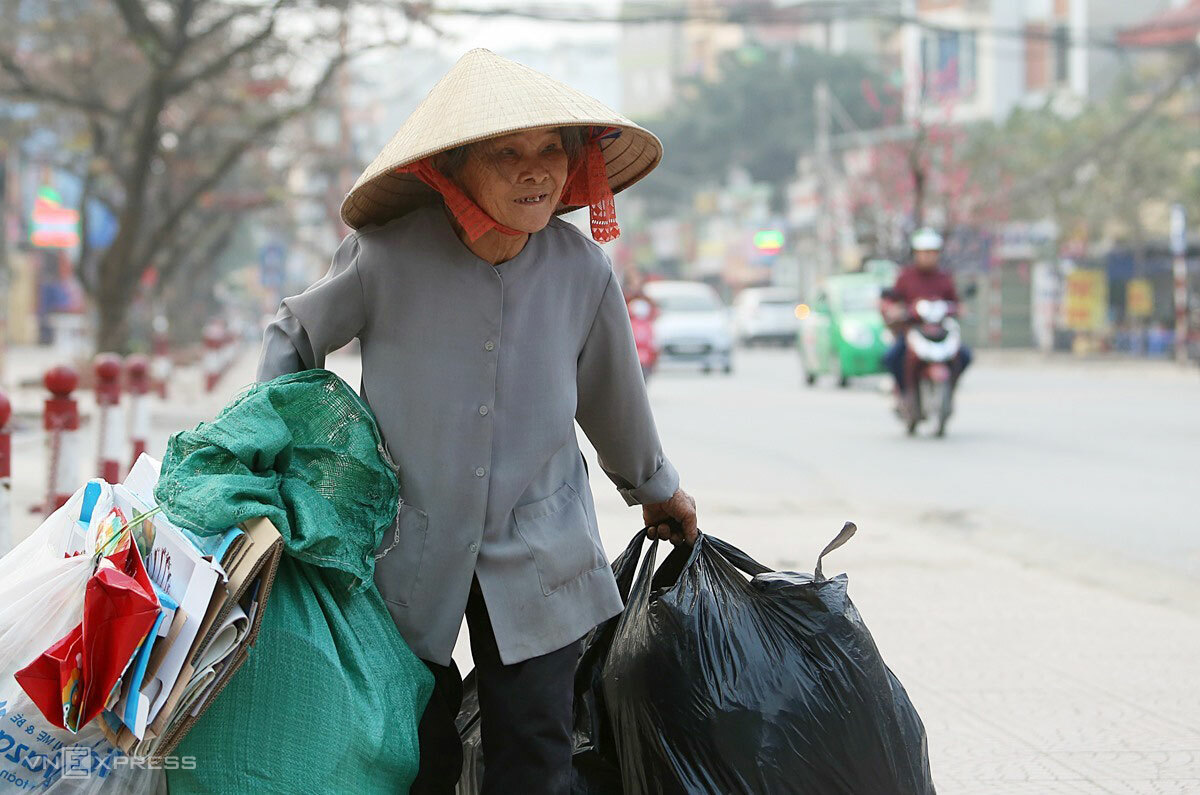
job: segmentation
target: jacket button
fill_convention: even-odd
[[[480,415],[485,416],[489,413],[489,408],[485,405],[481,405],[478,410]]]
[[[486,474],[486,470],[483,466],[475,468],[475,476],[482,478]]]
[[[476,553],[478,550],[478,544],[476,543],[471,543],[469,547],[471,553]]]
[[[485,350],[490,351],[494,350],[495,346],[495,342],[488,340],[484,345]]]

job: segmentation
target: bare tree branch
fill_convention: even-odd
[[[162,54],[167,48],[166,36],[149,18],[144,7],[139,0],[112,0],[113,5],[121,16],[132,39],[143,53],[154,63],[160,63]]]
[[[265,14],[273,15],[285,4],[283,0],[277,0],[268,8],[256,5],[247,5],[237,6],[205,27],[188,36],[185,41],[181,43],[180,49],[194,49],[204,44],[210,39],[225,32],[235,20],[252,14],[258,16]]]
[[[216,213],[214,218],[206,218],[201,222],[196,223],[190,234],[180,236],[160,260],[157,266],[159,278],[157,287],[160,291],[171,282],[177,273],[185,267],[192,267],[195,262],[213,262],[228,244],[240,216],[238,213]]]
[[[72,110],[99,114],[116,118],[117,112],[96,99],[69,94],[47,85],[39,85],[34,82],[11,54],[0,50],[0,68],[15,82],[15,86],[9,87],[0,85],[0,95],[8,96],[14,99],[23,99],[38,102],[52,103]]]
[[[165,219],[149,238],[140,255],[141,261],[149,261],[164,246],[183,218],[192,208],[203,194],[215,188],[240,159],[248,151],[265,136],[304,112],[316,104],[338,70],[347,59],[346,54],[340,54],[329,62],[323,75],[313,86],[305,100],[260,121],[242,138],[227,148],[205,177],[191,187],[167,214]]]
[[[93,197],[97,175],[96,156],[104,148],[105,134],[102,125],[94,118],[89,120],[92,156],[85,167],[86,172],[82,184],[80,203],[80,248],[75,263],[75,274],[89,296],[94,295],[95,285],[89,267],[92,256],[92,250],[88,206]]]
[[[211,59],[208,63],[168,84],[168,94],[175,95],[183,93],[194,84],[215,78],[235,65],[239,56],[253,51],[271,38],[274,32],[275,20],[273,16],[270,21],[256,34],[235,47]]]
[[[1134,131],[1155,117],[1155,111],[1173,97],[1192,75],[1200,71],[1200,49],[1196,49],[1188,59],[1183,67],[1157,92],[1153,95],[1145,107],[1091,145],[1072,152],[1072,156],[1063,158],[1056,167],[1033,176],[1016,186],[1001,192],[1007,201],[1016,201],[1044,188],[1055,181],[1072,175],[1085,165],[1124,143]]]

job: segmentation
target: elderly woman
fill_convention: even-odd
[[[323,365],[326,355],[357,338],[362,346],[362,396],[370,403],[399,471],[402,497],[395,526],[377,553],[376,582],[403,637],[436,675],[435,693],[420,724],[421,768],[413,792],[452,792],[458,776],[462,751],[454,725],[462,686],[451,656],[463,617],[467,620],[479,687],[486,792],[566,792],[570,782],[573,675],[584,634],[623,608],[600,538],[586,466],[574,433],[577,421],[599,453],[600,465],[630,505],[640,504],[651,534],[681,542],[696,538],[695,506],[660,447],[620,286],[602,249],[555,213],[589,206],[592,236],[604,242],[618,235],[612,195],[650,172],[662,157],[657,138],[585,95],[484,50],[466,54],[432,91],[346,197],[341,216],[355,231],[342,242],[327,276],[299,295],[286,299],[266,333],[259,379]]]

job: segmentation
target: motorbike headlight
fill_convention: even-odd
[[[844,339],[853,346],[863,348],[871,346],[873,342],[873,335],[870,328],[860,323],[852,322],[847,322],[842,325],[841,332]]]

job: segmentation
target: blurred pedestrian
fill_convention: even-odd
[[[599,535],[585,462],[575,441],[576,420],[596,447],[602,467],[630,505],[640,504],[652,534],[679,542],[696,538],[696,507],[661,448],[641,375],[624,296],[604,252],[572,225],[554,217],[565,210],[589,207],[591,236],[602,242],[618,235],[613,194],[647,175],[662,158],[658,138],[585,95],[482,49],[466,54],[436,86],[355,184],[342,206],[342,217],[355,231],[342,242],[327,276],[300,295],[285,299],[265,337],[259,379],[323,365],[326,355],[358,337],[363,363],[362,387],[399,469],[402,499],[397,521],[378,551],[376,582],[402,635],[435,674],[435,692],[420,726],[421,769],[412,792],[453,793],[462,752],[455,725],[462,685],[451,655],[465,613],[477,672],[486,767],[483,792],[566,793],[570,783],[573,677],[583,634],[623,608]]]

